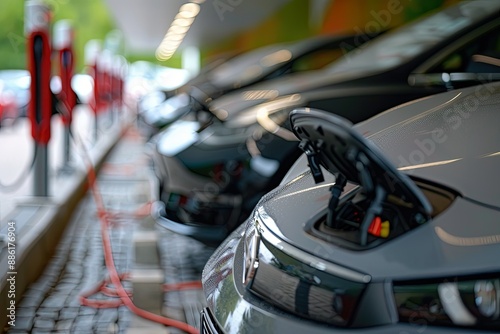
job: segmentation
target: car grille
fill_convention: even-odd
[[[201,324],[200,334],[223,334],[223,332],[213,318],[208,308],[204,308],[201,312],[201,319],[200,326]]]

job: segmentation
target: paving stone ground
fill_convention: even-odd
[[[158,333],[146,326],[138,330],[133,328],[137,324],[136,317],[124,305],[117,308],[95,308],[81,305],[79,297],[81,293],[95,287],[96,284],[108,276],[104,260],[100,226],[93,197],[89,193],[82,201],[68,226],[55,254],[39,279],[28,288],[16,311],[16,326],[7,330],[8,334],[36,333]],[[151,171],[151,165],[145,140],[133,127],[118,144],[108,159],[99,176],[98,185],[107,209],[118,214],[112,217],[113,224],[110,233],[114,260],[119,273],[129,272],[133,265],[133,232],[142,228],[145,219],[151,221],[151,217],[139,215],[151,199],[152,184],[148,182]],[[214,249],[180,235],[155,227],[159,242],[161,266],[165,277],[165,283],[199,280],[204,265]],[[199,312],[205,304],[202,292],[197,289],[164,293],[163,314],[186,322],[199,329]],[[176,328],[165,328],[164,333],[183,333]],[[91,298],[107,300],[111,298],[102,294],[95,294]],[[128,289],[132,288],[132,283],[124,279],[123,284]]]

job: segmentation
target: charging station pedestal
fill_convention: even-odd
[[[85,46],[85,63],[88,68],[88,72],[93,79],[93,92],[94,98],[90,105],[93,110],[94,114],[94,139],[97,143],[98,135],[98,127],[99,129],[98,115],[100,111],[102,102],[101,101],[101,87],[102,81],[101,77],[102,75],[99,63],[99,60],[102,48],[102,43],[98,40],[89,40]]]
[[[57,22],[54,26],[54,49],[58,50],[58,56],[59,73],[61,81],[61,90],[59,98],[63,106],[63,110],[62,119],[64,127],[63,159],[64,165],[60,171],[70,173],[72,170],[70,166],[70,132],[73,116],[73,110],[76,104],[76,97],[71,85],[74,71],[74,63],[73,40],[74,33],[71,23],[67,20],[63,20]]]
[[[51,65],[50,28],[50,17],[51,15],[49,7],[41,1],[33,0],[25,2],[25,33],[27,37],[27,61],[31,79],[30,92],[31,96],[28,108],[28,113],[32,126],[32,134],[35,144],[34,179],[34,196],[48,196],[48,143],[51,135],[50,131],[52,107],[52,97],[50,87]]]

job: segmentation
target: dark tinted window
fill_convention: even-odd
[[[449,55],[440,63],[429,70],[428,73],[459,72],[488,73],[493,72],[500,73],[500,29],[497,29],[479,39],[475,39],[470,43]]]

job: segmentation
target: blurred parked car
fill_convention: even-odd
[[[208,307],[202,311],[201,333],[363,333],[488,333],[500,331],[500,265],[496,257],[500,250],[500,185],[496,177],[500,164],[500,84],[496,83],[457,90],[418,100],[390,110],[355,126],[340,117],[310,108],[297,109],[291,113],[291,123],[304,154],[279,186],[263,197],[249,218],[222,243],[205,266],[202,279]]]
[[[138,102],[138,112],[139,120],[144,121],[147,126],[155,127],[156,131],[162,124],[154,125],[162,118],[155,113],[164,113],[163,108],[157,108],[166,100],[174,96],[174,95],[188,92],[190,86],[195,86],[208,80],[207,77],[207,73],[236,55],[233,51],[227,53],[223,53],[211,59],[200,69],[199,73],[182,85],[182,86],[169,89],[163,89],[159,88],[155,89],[141,97]]]
[[[193,114],[200,110],[207,109],[210,102],[224,94],[256,83],[281,76],[285,74],[317,69],[321,68],[370,39],[379,34],[375,34],[365,36],[347,35],[328,35],[310,38],[296,42],[274,44],[266,46],[234,56],[223,62],[216,61],[203,69],[201,73],[186,84],[176,90],[176,95],[172,96],[163,91],[156,91],[144,97],[139,104],[139,117],[148,125],[158,129],[167,125],[189,112]]]
[[[72,89],[76,93],[77,99],[80,103],[85,104],[90,104],[90,103],[94,97],[93,93],[94,81],[91,75],[81,73],[73,74],[71,85]]]
[[[0,81],[0,125],[7,121],[11,121],[15,120],[18,116],[20,107],[18,106],[16,98],[13,91],[5,89],[4,85]]]
[[[337,114],[357,123],[402,103],[448,90],[499,79],[499,59],[493,56],[500,51],[500,1],[473,1],[460,3],[376,38],[322,70],[288,75],[278,79],[270,80],[224,96],[211,102],[208,119],[177,122],[155,137],[156,147],[154,154],[155,171],[160,181],[160,200],[155,207],[157,222],[164,227],[206,242],[217,243],[246,218],[262,195],[277,186],[289,167],[300,154],[293,134],[287,122],[289,111],[297,107],[308,107],[322,109]]]
[[[190,74],[188,70],[162,66],[146,61],[136,61],[129,65],[125,81],[125,85],[124,89],[125,93],[131,101],[138,104],[138,110],[140,110],[143,105],[144,100],[147,106],[152,101],[147,101],[151,96],[155,96],[157,94],[164,96],[163,91],[175,90],[185,84],[190,79]]]
[[[30,76],[28,70],[16,69],[10,69],[6,70],[0,70],[0,122],[2,123],[6,120],[12,121],[19,117],[26,115],[27,107],[29,100],[29,94]]]
[[[11,69],[7,70],[0,70],[0,119],[2,123],[5,120],[12,121],[19,117],[27,117],[28,106],[30,99],[30,93],[31,77],[28,70],[20,69]],[[72,81],[72,88],[75,95],[77,104],[88,103],[92,97],[93,81],[92,77],[86,74],[74,74]],[[61,86],[60,77],[56,75],[51,77],[52,107],[52,114],[64,112],[59,106],[60,101],[58,96],[61,90]]]

